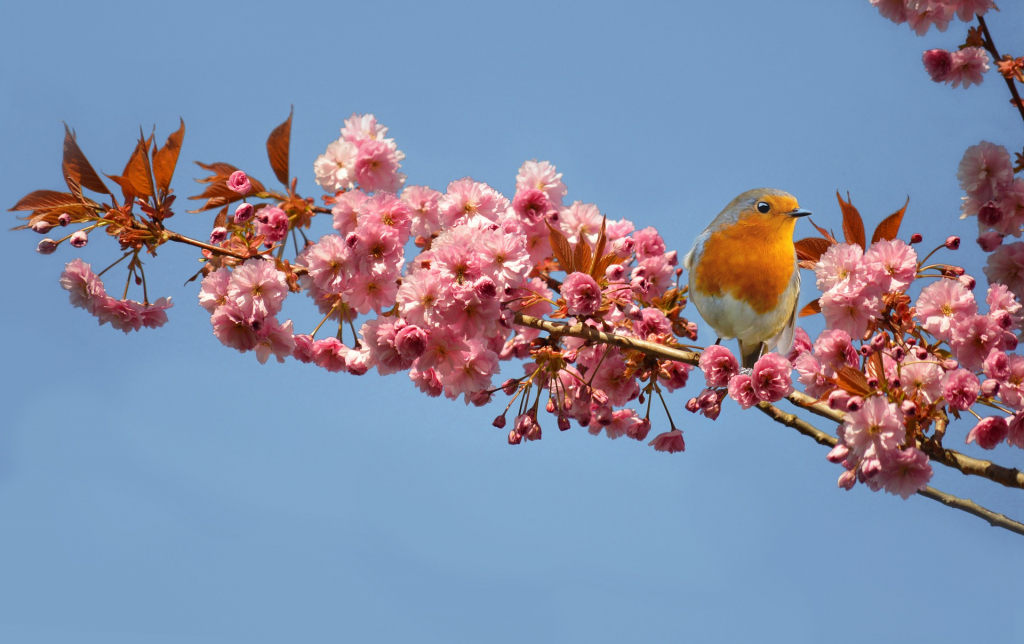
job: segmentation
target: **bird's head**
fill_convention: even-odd
[[[760,227],[793,230],[797,218],[811,215],[811,212],[800,208],[797,200],[792,194],[776,189],[760,188],[745,192],[736,197],[723,211],[720,216],[727,221],[749,223]]]

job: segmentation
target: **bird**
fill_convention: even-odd
[[[744,192],[731,201],[696,239],[693,247],[683,260],[683,267],[687,270],[689,297],[706,323],[719,335],[717,345],[724,339],[738,339],[743,369],[751,369],[762,354],[774,349],[783,354],[788,353],[793,343],[800,287],[800,277],[793,238],[797,219],[813,214],[799,207],[797,199],[789,193],[776,189],[760,188]]]

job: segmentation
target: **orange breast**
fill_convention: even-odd
[[[747,303],[758,313],[765,313],[776,308],[793,275],[795,250],[792,238],[796,220],[790,217],[747,215],[736,223],[716,231],[705,241],[702,252],[694,269],[697,288],[706,295],[717,296],[728,294]]]

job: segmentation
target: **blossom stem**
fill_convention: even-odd
[[[102,275],[118,264],[126,258],[131,255],[132,255],[134,251],[129,251],[120,258],[107,267],[97,274],[97,277],[102,277]]]
[[[338,304],[335,304],[325,317],[321,321],[314,330],[311,335],[311,339],[314,339],[316,334],[320,329],[325,322],[333,315],[335,311],[338,307]]]
[[[140,276],[141,276],[143,289],[144,293],[144,299],[143,303],[146,305],[149,305],[148,296],[147,284],[142,261],[138,259],[138,251],[136,251],[136,255],[135,262],[138,267]]]
[[[1001,58],[983,16],[978,15],[978,22],[983,34],[983,47],[993,56],[993,62],[998,62]],[[1014,100],[1010,102],[1016,106],[1023,120],[1024,118],[1024,104],[1016,87],[1014,78],[1004,78]]]

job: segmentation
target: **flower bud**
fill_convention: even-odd
[[[635,294],[643,296],[649,292],[650,286],[649,282],[643,277],[633,277],[630,284],[631,289]]]
[[[607,393],[602,390],[598,389],[593,389],[591,395],[591,399],[594,404],[601,406],[607,406],[609,399]]]
[[[916,338],[911,336],[912,337],[907,337],[904,342],[909,346],[914,346],[918,343]]]
[[[956,369],[959,365],[958,361],[952,358],[944,360],[942,364],[942,368],[947,371],[951,371]]]
[[[40,234],[45,234],[49,232],[53,229],[53,225],[45,220],[40,220],[30,226],[33,231]]]
[[[892,349],[891,356],[895,361],[900,362],[906,357],[906,352],[901,346],[897,346]]]
[[[227,185],[230,190],[239,194],[244,195],[248,194],[252,189],[252,185],[245,172],[239,170],[232,173],[227,180]]]
[[[605,275],[608,280],[613,282],[623,280],[625,273],[625,267],[620,264],[612,264],[605,270]]]
[[[623,258],[629,257],[635,250],[635,241],[630,237],[626,237],[615,240],[612,244],[612,251],[617,256]]]
[[[979,223],[987,227],[996,227],[1002,221],[1004,214],[1002,210],[996,202],[990,200],[984,204],[979,208],[977,216]]]
[[[870,344],[865,344],[860,347],[859,351],[862,356],[871,356],[874,352]]]
[[[846,406],[846,410],[852,412],[858,411],[864,406],[864,401],[862,397],[858,396],[851,396],[847,402]],[[877,380],[876,385],[877,387]]]
[[[877,389],[879,385],[879,381],[876,377],[872,376],[867,378],[867,383],[870,389]]]
[[[901,410],[907,418],[913,418],[917,416],[918,412],[917,404],[909,400],[905,400],[901,405]]]
[[[70,214],[66,213],[62,213],[58,218],[58,222],[61,227],[67,227],[71,222],[71,218]]]
[[[519,445],[522,441],[522,435],[514,430],[510,430],[508,437],[508,441],[509,445]]]
[[[233,218],[234,223],[239,225],[244,224],[252,219],[255,213],[255,210],[252,204],[246,203],[241,203],[236,209]]]
[[[685,406],[686,410],[692,413],[697,413],[700,409],[700,405],[697,398],[695,397],[688,400]]]
[[[665,253],[664,256],[669,266],[678,266],[678,252],[674,250]]]
[[[850,399],[850,394],[844,390],[840,389],[836,389],[829,393],[827,399],[827,403],[830,408],[840,411],[847,411],[847,407]]]
[[[883,333],[878,333],[871,339],[870,344],[873,350],[878,351],[882,350],[886,345],[888,341],[887,335]]]
[[[496,284],[490,277],[482,276],[474,283],[474,291],[481,299],[491,299],[496,298],[498,293]]]
[[[475,406],[480,407],[484,406],[490,402],[492,397],[492,392],[486,389],[481,389],[471,394],[468,401]]]
[[[351,232],[346,235],[345,240],[345,244],[349,247],[353,247],[359,242],[358,237],[355,232]]]
[[[37,246],[37,252],[44,255],[48,255],[53,253],[57,248],[58,244],[53,240],[49,238],[45,238],[41,240]]]
[[[212,231],[210,237],[210,244],[216,245],[221,243],[227,239],[228,233],[227,229],[223,227],[215,227]]]
[[[922,235],[918,233],[914,233],[913,235],[912,233],[910,240],[910,244],[917,244],[922,242],[923,241],[923,237]]]
[[[69,242],[74,248],[81,248],[86,246],[88,242],[88,233],[84,230],[77,231],[70,237]]]
[[[829,462],[836,464],[842,463],[848,456],[850,452],[849,448],[845,444],[839,443],[830,451],[826,457]]]
[[[860,470],[865,478],[871,478],[880,472],[882,468],[880,460],[877,458],[865,458],[860,465]]]
[[[506,424],[506,419],[505,415],[501,415],[496,417],[492,423],[493,426],[499,429],[505,428]]]
[[[599,425],[606,426],[610,425],[613,421],[613,411],[611,407],[607,406],[598,406],[595,410],[594,418]]]
[[[915,356],[918,360],[925,360],[928,356],[928,351],[923,347],[913,347],[913,352]]]
[[[982,396],[991,398],[997,395],[1000,388],[1000,384],[997,380],[991,379],[987,379],[981,383],[980,392]]]
[[[932,49],[924,52],[922,58],[923,63],[927,73],[934,82],[942,83],[948,81],[953,67],[953,60],[951,52],[943,49]]]
[[[571,425],[569,419],[565,416],[560,414],[557,418],[557,426],[560,431],[565,431],[569,429]]]
[[[946,239],[944,246],[949,250],[957,250],[960,246],[961,241],[960,237],[956,236],[951,236]]]
[[[976,285],[976,280],[972,277],[968,275],[963,275],[958,277],[958,281],[966,288],[973,291]]]
[[[980,235],[977,239],[977,242],[980,248],[985,252],[991,252],[1001,245],[1003,240],[1003,235],[994,231],[990,231]]]
[[[847,490],[852,489],[856,483],[856,476],[853,471],[846,471],[838,477],[838,487]]]

